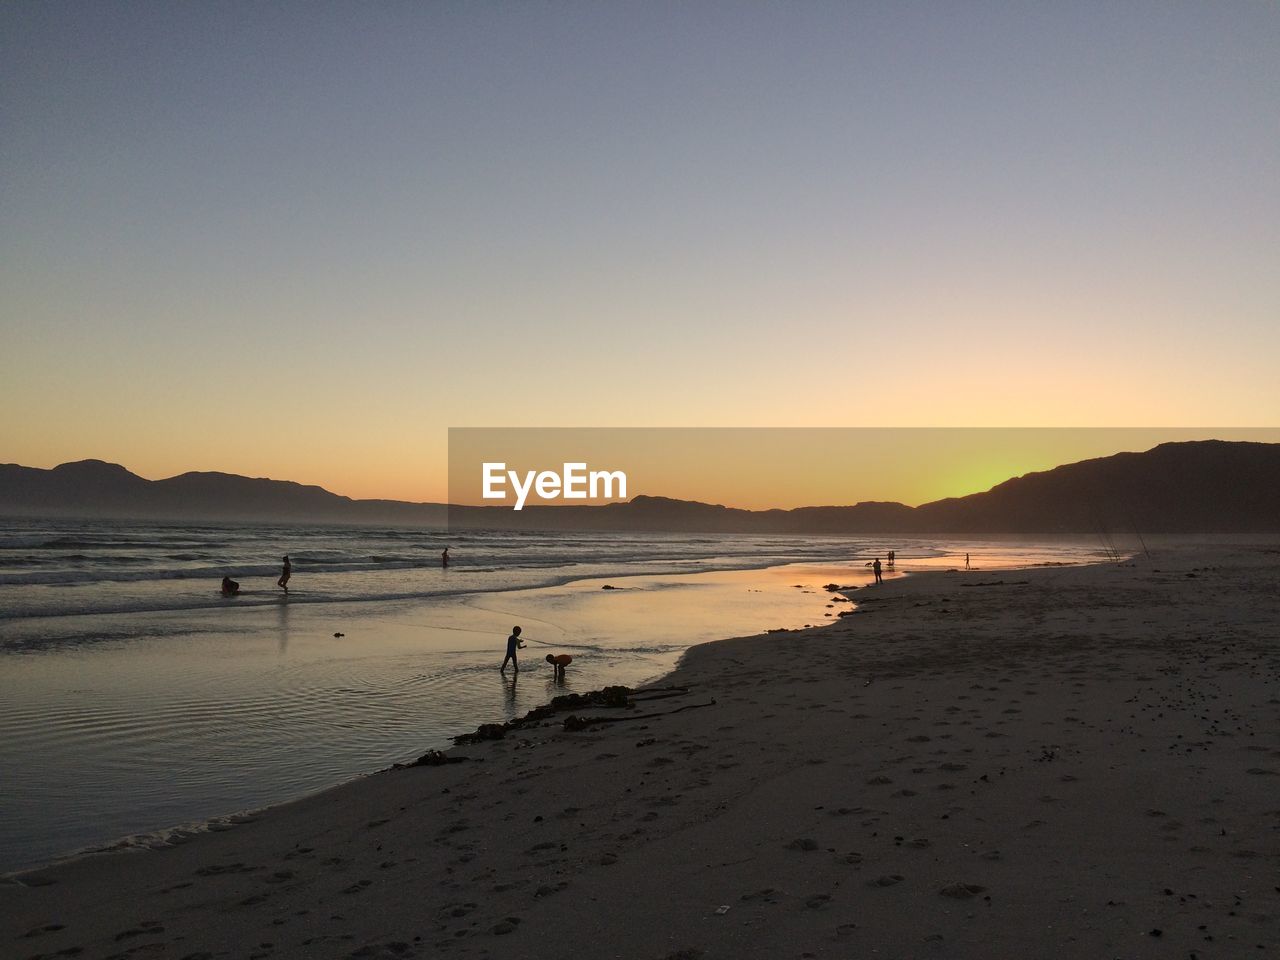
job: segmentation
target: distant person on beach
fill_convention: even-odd
[[[223,577],[221,587],[221,591],[224,596],[233,596],[237,594],[240,588],[240,584],[226,576]]]
[[[895,551],[889,550],[887,556],[887,564],[889,568],[893,568],[895,565]]]
[[[520,638],[521,630],[521,626],[514,626],[512,634],[508,637],[506,655],[500,668],[500,672],[505,672],[506,666],[509,660],[513,664],[515,673],[519,671],[516,651],[526,645]]]
[[[449,549],[447,546],[443,551],[441,556],[442,562],[442,568],[447,568],[449,564]]]
[[[876,585],[882,583],[882,565],[880,560],[878,557],[872,562],[872,567]]]
[[[288,594],[288,583],[291,577],[291,564],[289,556],[285,555],[283,558],[283,567],[281,575],[277,582],[279,586]]]
[[[965,559],[965,569],[970,569],[970,554],[966,552]]]
[[[565,668],[572,662],[573,656],[566,654],[553,655],[549,654],[544,659],[553,666],[554,676],[556,679],[563,680],[565,676]]]

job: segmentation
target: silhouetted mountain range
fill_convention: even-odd
[[[318,486],[214,472],[191,472],[158,481],[145,480],[119,465],[94,459],[63,464],[48,470],[0,464],[0,515],[197,520],[236,520],[359,523],[444,526],[446,505],[385,500],[356,500],[331,493]]]
[[[189,473],[159,481],[147,481],[120,466],[94,460],[65,464],[49,470],[0,464],[0,515],[291,521],[470,528],[834,534],[1241,533],[1280,532],[1280,444],[1210,441],[1163,444],[1143,453],[1123,453],[1066,465],[1005,481],[986,492],[911,507],[893,502],[757,511],[649,496],[602,506],[528,506],[518,513],[507,507],[449,507],[443,504],[349,499],[315,486],[219,473]]]

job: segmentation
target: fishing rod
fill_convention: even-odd
[[[597,651],[601,650],[600,646],[592,645],[561,643],[554,643],[526,637],[522,634],[521,639],[527,641],[527,643],[535,643],[540,645],[560,648]]]
[[[1152,558],[1144,538],[1134,518],[1133,512],[1128,501],[1122,501],[1125,512],[1128,521],[1139,541],[1147,560],[1150,562]]]

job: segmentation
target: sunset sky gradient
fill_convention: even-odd
[[[119,462],[152,479],[200,468],[313,482],[349,496],[443,500],[449,426],[1273,426],[1280,423],[1280,7],[1273,3],[94,3],[41,2],[0,5],[0,460],[42,466],[91,456]]]

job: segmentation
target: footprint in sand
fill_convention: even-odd
[[[819,849],[818,843],[811,838],[799,838],[793,840],[786,845],[786,849],[803,851],[807,852]]]
[[[58,931],[64,929],[65,925],[54,923],[45,925],[34,928],[21,936],[23,938],[31,938]]]
[[[349,960],[390,960],[390,958],[403,958],[415,955],[415,950],[410,944],[400,941],[392,941],[387,943],[377,944],[370,944],[348,954]]]
[[[904,880],[903,875],[884,875],[868,881],[868,886],[875,887],[888,887],[896,885]]]
[[[115,940],[120,941],[139,936],[150,935],[155,935],[164,933],[165,929],[159,921],[141,921],[138,926],[121,932],[115,935]]]
[[[980,885],[958,882],[956,882],[943,887],[938,891],[940,895],[956,899],[969,899],[981,893],[985,892],[986,888]]]
[[[227,874],[236,874],[247,873],[262,869],[260,866],[248,866],[241,862],[235,862],[227,864],[207,866],[196,870],[195,874],[199,876],[213,876]]]
[[[496,924],[491,928],[491,932],[495,935],[505,935],[514,932],[521,922],[521,918],[512,916],[508,917]]]

